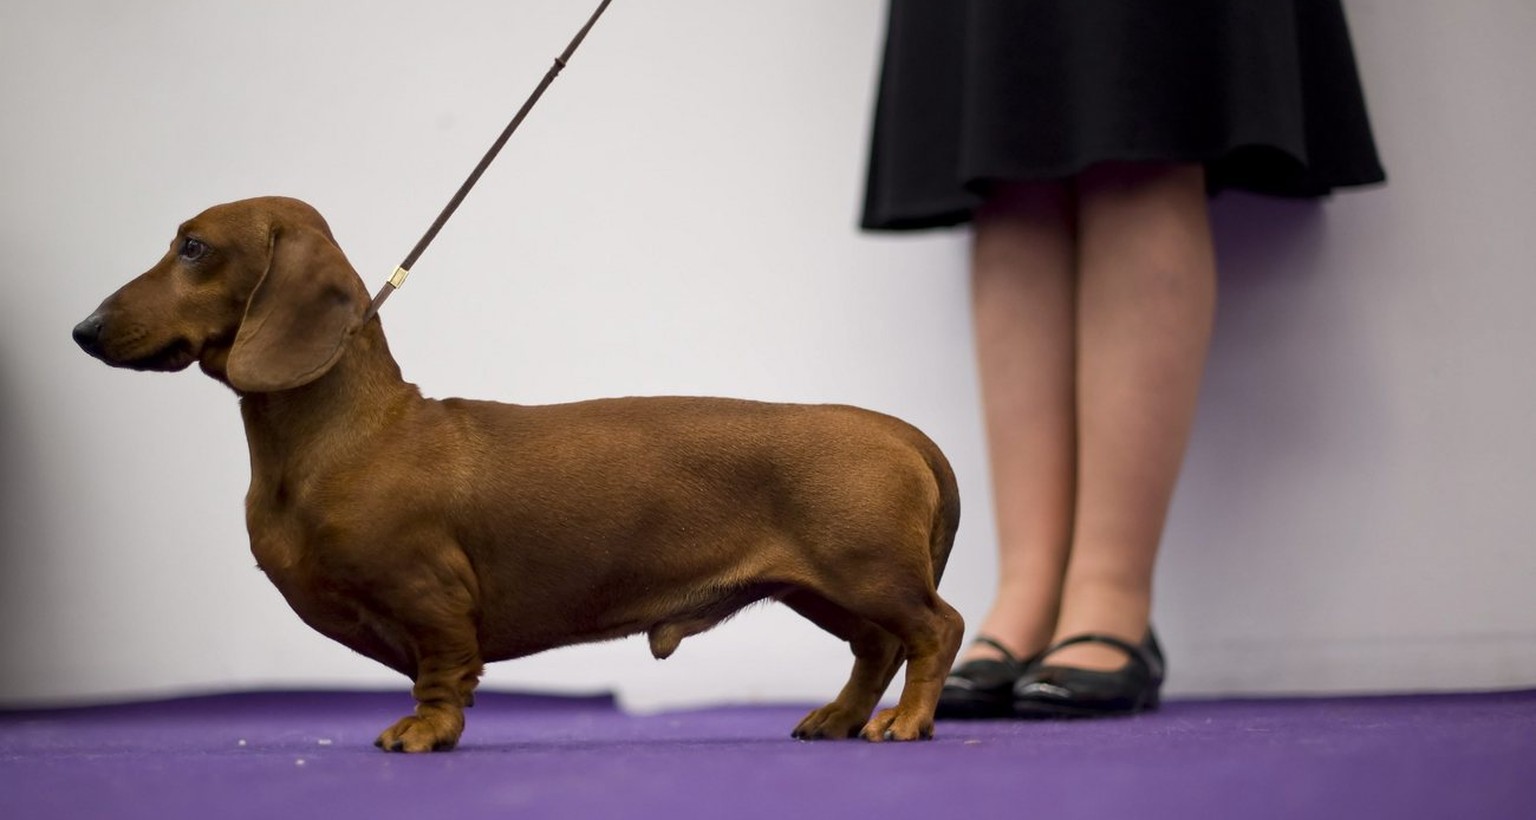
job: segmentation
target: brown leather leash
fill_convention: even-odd
[[[374,297],[363,319],[365,323],[374,317],[386,299],[403,284],[411,269],[461,203],[544,92],[569,61],[575,51],[612,0],[603,0],[596,10],[552,66],[513,118],[421,238]]]

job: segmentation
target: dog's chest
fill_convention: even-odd
[[[292,481],[279,470],[254,470],[251,486],[246,495],[246,521],[252,552],[259,566],[290,600],[290,587],[299,595],[321,568],[320,562],[316,562],[313,526],[306,525],[306,510],[314,518],[314,509],[306,509],[306,494],[292,489],[304,487],[303,483]]]
[[[390,629],[385,621],[369,610],[362,597],[350,590],[345,580],[327,571],[325,562],[314,560],[301,540],[285,536],[282,531],[261,533],[252,530],[252,550],[260,567],[302,621],[320,633],[360,653],[399,671],[408,655],[402,647],[395,630]]]
[[[259,567],[269,576],[275,584],[282,586],[282,580],[293,574],[302,554],[296,539],[282,532],[274,532],[269,529],[258,530],[254,527],[251,532],[251,549]]]
[[[258,566],[289,603],[306,621],[310,620],[309,613],[319,608],[319,601],[323,598],[324,580],[316,571],[315,562],[306,559],[302,543],[296,532],[287,527],[271,527],[259,528],[253,526],[251,530],[251,548]]]

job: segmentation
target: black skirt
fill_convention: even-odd
[[[1322,197],[1338,187],[1378,183],[1386,178],[1376,153],[1341,0],[892,0],[871,145],[862,227],[872,230],[920,229],[965,223],[996,182],[1068,178],[1101,161],[1204,162],[1211,191],[1233,188],[1289,197]]]

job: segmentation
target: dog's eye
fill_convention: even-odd
[[[194,262],[205,256],[208,250],[208,246],[201,241],[193,238],[186,238],[183,243],[179,252],[179,257],[185,261]]]

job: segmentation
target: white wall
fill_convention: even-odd
[[[565,0],[395,2],[13,0],[0,7],[0,278],[0,703],[35,703],[245,686],[404,686],[404,681],[308,631],[252,565],[240,514],[248,462],[233,395],[199,374],[148,375],[108,369],[74,348],[68,330],[109,292],[158,258],[178,222],[212,203],[266,193],[294,194],[319,206],[371,288],[399,261],[591,8]],[[1536,174],[1527,142],[1536,128],[1536,7],[1525,0],[1352,0],[1349,7],[1391,186],[1317,206],[1226,196],[1215,205],[1225,289],[1199,425],[1166,540],[1156,616],[1173,661],[1172,690],[1191,694],[1529,686],[1536,682],[1536,434],[1536,322]],[[974,620],[988,604],[993,538],[971,359],[962,233],[871,239],[854,231],[883,6],[879,0],[722,3],[705,0],[619,0],[384,314],[401,367],[431,395],[469,395],[532,403],[621,394],[692,393],[861,404],[909,418],[945,447],[959,472],[968,514],[943,592]],[[578,691],[617,688],[631,705],[830,696],[849,667],[845,648],[782,610],[756,609],[656,664],[640,640],[564,650],[491,668],[490,685]]]

